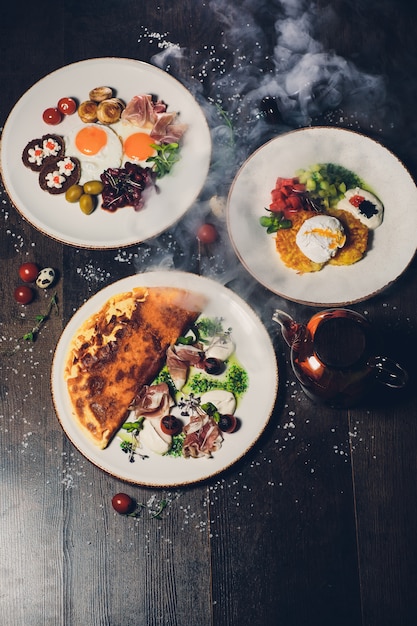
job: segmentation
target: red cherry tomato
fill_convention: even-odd
[[[43,113],[42,117],[44,122],[51,125],[56,125],[60,123],[62,119],[62,115],[60,111],[56,108],[47,108]]]
[[[197,232],[197,238],[201,243],[205,244],[209,244],[213,243],[217,240],[218,236],[218,232],[214,225],[209,223],[205,223],[200,226]]]
[[[19,268],[18,272],[21,279],[25,282],[35,282],[37,277],[39,273],[39,267],[34,263],[28,262],[22,264]]]
[[[33,300],[34,294],[33,290],[28,286],[23,285],[18,287],[14,291],[14,299],[20,304],[24,304],[24,305],[28,304]]]
[[[225,415],[221,415],[219,422],[219,428],[224,432],[231,433],[235,431],[237,427],[238,422],[235,416],[231,414],[223,414]]]
[[[59,100],[57,106],[58,110],[64,115],[71,115],[76,112],[77,107],[76,103],[73,99],[68,97],[64,97]]]
[[[135,507],[135,501],[128,495],[124,493],[119,493],[114,495],[112,499],[112,505],[115,511],[121,514],[127,514],[132,513]]]
[[[162,418],[160,423],[161,429],[165,434],[173,436],[179,433],[182,429],[182,425],[179,419],[171,415],[167,415]]]

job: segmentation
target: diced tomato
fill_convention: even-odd
[[[275,188],[271,192],[271,199],[272,201],[269,208],[272,212],[282,212],[287,217],[291,214],[304,208],[303,202],[300,193],[305,191],[305,185],[301,184],[297,177],[289,178],[277,177]]]

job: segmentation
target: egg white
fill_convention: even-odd
[[[121,141],[122,145],[122,152],[123,150],[123,144],[128,137],[136,133],[142,133],[150,135],[151,128],[137,126],[128,121],[122,119],[112,125],[112,127],[119,137]],[[150,163],[146,163],[146,158],[145,160],[133,159],[129,157],[123,152],[122,155],[122,165],[124,165],[127,161],[135,163],[144,167],[148,167]]]
[[[66,147],[65,152],[67,156],[72,156],[78,158],[81,164],[81,171],[80,184],[93,180],[100,180],[100,176],[107,168],[120,167],[122,162],[122,155],[123,153],[122,144],[116,132],[109,127],[101,124],[83,124],[71,130],[65,140]],[[76,145],[76,137],[79,131],[88,126],[98,126],[106,133],[107,139],[107,143],[97,154],[89,156],[79,151]]]

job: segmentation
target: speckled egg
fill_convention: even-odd
[[[36,285],[41,288],[45,289],[51,286],[55,279],[55,272],[53,268],[47,267],[49,268],[43,268],[39,273],[36,280]]]

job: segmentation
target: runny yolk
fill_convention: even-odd
[[[123,147],[124,152],[127,157],[133,160],[145,160],[149,157],[155,155],[155,150],[150,146],[155,142],[148,133],[138,132],[128,136],[124,142]]]
[[[75,142],[77,149],[83,154],[89,156],[96,155],[107,143],[107,136],[105,131],[97,126],[88,126],[82,129],[76,134]]]

